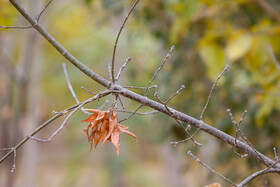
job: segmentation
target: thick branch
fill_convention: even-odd
[[[60,52],[63,56],[84,73],[91,78],[100,84],[106,87],[120,92],[119,94],[123,95],[123,96],[138,102],[146,106],[148,106],[170,116],[170,112],[166,109],[164,105],[154,101],[148,98],[133,92],[122,87],[118,85],[110,83],[109,81],[100,76],[83,64],[73,56],[54,39],[46,30],[42,28],[30,14],[26,11],[24,9],[16,0],[9,0],[23,16],[29,21],[31,25],[35,25],[34,28]],[[234,145],[239,149],[245,152],[255,159],[267,166],[273,165],[274,161],[264,155],[259,153],[262,159],[260,159],[258,155],[252,148],[238,140],[235,145],[235,138],[209,125],[186,114],[184,114],[178,111],[168,107],[168,108],[172,113],[172,117],[187,123],[203,131],[208,133],[225,142],[233,146]],[[274,168],[280,168],[280,164],[276,164]]]

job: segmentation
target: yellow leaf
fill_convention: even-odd
[[[226,54],[228,58],[230,61],[234,61],[244,56],[249,50],[251,46],[252,42],[252,38],[250,34],[241,32],[238,32],[230,37],[227,43],[226,50]]]
[[[209,77],[210,77],[212,81],[215,81],[221,72],[225,65],[225,58],[224,53],[221,47],[215,43],[206,43],[199,46],[199,54],[205,64],[206,64],[207,68],[207,73]]]
[[[258,110],[256,114],[256,122],[258,127],[262,127],[264,125],[265,119],[273,110],[275,107],[276,109],[277,104],[279,104],[278,100],[280,100],[276,97],[271,96],[269,95],[265,95],[263,99],[262,104]]]

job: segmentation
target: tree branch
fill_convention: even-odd
[[[148,106],[165,114],[170,116],[169,112],[164,105],[157,102],[146,97],[133,92],[122,87],[116,84],[111,83],[90,69],[78,60],[73,56],[64,48],[39,24],[37,22],[20,4],[17,0],[9,0],[13,5],[25,18],[31,25],[34,25],[34,28],[61,54],[69,61],[84,73],[91,78],[97,82],[101,85],[112,90],[118,91],[121,95],[125,97],[138,102],[146,106]],[[188,115],[171,108],[168,109],[172,112],[172,117],[176,119],[187,123],[219,139],[231,145],[235,145],[235,138],[207,124]],[[267,166],[271,166],[274,162],[273,160],[260,153],[256,154],[254,150],[251,147],[240,141],[236,141],[236,148],[241,150],[248,154],[255,159]],[[280,169],[280,164],[277,164],[273,167]],[[21,141],[24,142],[28,140],[26,139]],[[1,158],[0,164],[3,160]],[[260,156],[262,159],[259,158],[259,154]]]
[[[1,158],[0,163],[0,164],[9,156],[13,153],[30,139],[30,136],[34,136],[36,134],[51,123],[52,122],[66,113],[67,113],[78,107],[82,104],[84,105],[107,95],[114,92],[115,91],[113,91],[107,90],[109,91],[105,91],[93,97],[81,102],[66,109],[60,112],[56,112],[56,113],[53,117],[46,121],[37,128],[32,132],[30,133],[29,137],[26,137],[22,140],[15,146],[11,148],[11,149],[5,156]]]
[[[253,174],[249,176],[236,186],[238,187],[242,187],[244,186],[251,181],[257,177],[268,173],[279,173],[280,175],[280,169],[268,167],[269,168],[264,169],[254,173]],[[277,164],[279,162],[278,160]]]

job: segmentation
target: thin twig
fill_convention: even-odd
[[[109,102],[109,100],[106,100],[99,108],[98,110],[102,110]]]
[[[27,135],[27,137],[33,140],[44,143],[47,143],[51,141],[64,127],[69,118],[78,110],[83,106],[89,102],[87,100],[83,102],[79,105],[73,110],[71,112],[65,119],[59,128],[47,139],[40,139],[33,136]],[[95,100],[100,98],[100,96],[102,96],[104,92],[100,92],[99,94],[93,97],[94,99]]]
[[[125,107],[120,96],[118,96],[118,99],[120,102],[122,109],[125,110]]]
[[[90,91],[82,86],[81,87],[81,88],[93,95],[98,95],[95,93]]]
[[[159,97],[157,91],[154,95],[158,101],[159,102],[164,105],[166,109],[169,113],[170,116],[184,129],[186,133],[195,145],[201,146],[203,145],[197,142],[192,138],[194,137],[190,135],[188,131],[188,128],[185,128],[183,124],[177,119],[173,117],[173,113],[167,106],[167,102],[171,100],[170,99],[172,96],[172,98],[176,95],[180,93],[180,91],[184,88],[183,84],[180,89],[174,94],[168,99],[166,100],[168,101],[162,101]]]
[[[149,107],[159,111],[167,115],[170,115],[169,111],[167,110],[165,106],[144,96],[138,94],[124,88],[119,85],[113,84],[86,66],[65,49],[62,45],[58,42],[39,24],[33,27],[64,57],[71,63],[77,67],[80,71],[99,84],[107,88],[113,89],[120,92],[118,93],[123,96],[130,99]],[[196,119],[193,117],[178,111],[172,108],[169,109],[173,111],[173,117],[182,121],[196,128],[199,128],[203,131],[231,145],[234,145],[235,138],[231,136],[226,133],[221,131],[214,127],[205,123],[201,123],[201,121]],[[249,154],[253,158],[265,165],[270,166],[275,161],[260,153],[256,154],[254,150],[249,146],[245,143],[238,141],[237,148]],[[28,22],[32,25],[36,24],[36,20],[25,10],[17,0],[9,0],[12,4],[23,16]],[[27,137],[18,144],[19,148],[23,143],[29,139]],[[4,156],[7,157],[12,153],[11,151]],[[0,164],[6,159],[4,158],[0,160]],[[280,168],[280,164],[278,164],[274,167]],[[258,159],[260,154],[263,159]]]
[[[137,89],[143,89],[144,90],[149,89],[158,88],[158,85],[152,85],[154,86],[147,87],[143,87],[129,86],[124,86],[124,88]]]
[[[234,150],[235,146],[236,147],[238,136],[239,131],[240,133],[240,123],[241,125],[240,121],[239,123],[236,122],[234,118],[232,112],[231,114],[231,109],[227,109],[227,113],[228,112],[232,122],[236,127],[235,138],[235,143],[233,147],[234,152],[238,155],[239,155],[239,157],[241,155]],[[245,113],[246,115],[247,110],[245,110],[242,116],[244,116]],[[245,157],[243,156],[241,156],[241,157]]]
[[[117,45],[118,45],[118,41],[121,33],[125,25],[125,24],[129,17],[131,13],[139,1],[140,0],[136,0],[134,4],[132,6],[125,19],[124,20],[123,24],[122,24],[117,36],[116,39],[114,46],[112,59],[111,70],[111,78],[113,83],[115,82],[114,69],[115,58]]]
[[[56,120],[56,119],[60,117],[64,114],[71,111],[76,108],[83,103],[86,104],[87,104],[96,100],[100,98],[110,94],[114,92],[113,90],[108,90],[86,100],[81,102],[81,103],[74,105],[60,112],[59,112],[53,116],[53,117],[46,121],[34,130],[31,132],[29,136],[33,136],[43,129],[43,128],[47,126],[52,122]],[[26,137],[20,141],[17,145],[13,147],[16,150],[20,148],[23,145],[29,140],[29,137]],[[1,158],[0,163],[0,164],[5,160],[13,153],[14,153],[14,150],[11,150],[5,155]]]
[[[155,110],[154,111],[142,113],[133,111],[121,110],[117,109],[119,110],[115,110],[118,112],[127,113],[133,113],[139,115],[149,115],[154,114],[159,112]]]
[[[184,90],[185,86],[183,85],[182,84],[179,90],[178,90],[165,101],[166,104],[174,97],[180,93],[183,88]]]
[[[49,1],[44,7],[37,18],[37,22],[39,22],[40,18],[44,11],[45,11],[52,1],[53,0],[49,0]]]
[[[195,132],[191,135],[190,136],[189,138],[183,140],[171,142],[169,143],[175,147],[179,144],[187,141],[194,137],[200,130],[200,128],[197,128]],[[190,130],[191,126],[189,124],[186,129],[186,130]],[[201,146],[203,145],[199,143],[199,146]]]
[[[116,83],[117,82],[122,72],[128,63],[131,59],[131,57],[127,57],[129,58],[126,58],[124,63],[121,67],[115,79]]]
[[[272,59],[273,62],[278,70],[280,71],[280,65],[276,58],[272,48],[271,46],[268,46],[268,50],[269,54]]]
[[[6,148],[0,149],[0,151],[5,151],[12,150],[14,155],[13,159],[13,163],[12,168],[10,171],[11,173],[15,173],[14,172],[16,168],[16,150],[13,146],[12,148]]]
[[[236,122],[237,121],[235,121],[230,109],[227,109],[227,113],[228,112],[230,117],[231,117],[232,122],[236,127],[241,136],[247,144],[248,145],[251,147],[258,156],[260,160],[263,160],[261,161],[265,162],[259,153],[255,148],[250,142],[241,130],[240,127],[240,121],[238,125]],[[241,118],[241,122],[243,119],[246,114],[247,110],[246,109]],[[235,142],[234,146],[238,145],[237,144],[237,140],[235,137]]]
[[[241,123],[243,120],[247,112],[247,110],[245,110],[238,124],[237,122],[236,122],[232,114],[230,109],[227,109],[227,111],[229,114],[231,118],[232,122],[236,127],[235,138],[235,142],[232,148],[232,151],[236,154],[242,158],[246,157],[249,155],[247,154],[241,154],[236,151],[235,148],[237,144],[238,134],[241,130],[240,127]]]
[[[268,167],[264,169],[254,173],[249,176],[236,186],[238,187],[242,187],[246,185],[246,184],[254,179],[259,176],[269,173],[276,173],[280,174],[280,169],[276,168],[272,168],[278,163],[279,163],[279,160],[276,160],[274,164],[269,167]]]
[[[32,26],[6,26],[0,25],[0,27],[2,30],[7,29],[28,29],[34,27]]]
[[[64,63],[63,62],[63,67],[65,76],[67,83],[69,89],[72,95],[76,102],[76,103],[80,103],[80,102],[77,97],[74,91],[70,81],[69,78],[68,73],[66,68],[66,64]],[[84,110],[82,106],[81,108],[82,112],[88,115],[90,115],[90,113]]]
[[[137,111],[144,105],[141,104],[135,111],[131,113],[132,114],[127,117],[119,121],[119,123],[120,123],[127,120],[137,113]]]
[[[159,72],[162,68],[165,63],[170,57],[172,51],[173,51],[175,47],[176,46],[172,45],[170,50],[164,59],[163,62],[162,62],[157,70],[148,84],[146,88],[144,96],[147,96],[147,93],[148,89],[153,81],[156,77]]]
[[[2,30],[7,29],[27,29],[35,27],[38,23],[41,16],[46,9],[52,1],[53,0],[49,0],[49,1],[44,7],[39,14],[36,20],[37,22],[36,24],[28,26],[4,26],[0,25],[0,27]]]
[[[237,186],[237,184],[236,184],[221,174],[216,171],[200,160],[200,159],[193,155],[191,151],[188,151],[187,154],[191,156],[195,161],[199,163],[212,172],[215,173],[215,174],[223,179],[234,186]]]
[[[273,150],[276,162],[278,159],[279,161],[279,159],[276,148],[274,147],[273,146]]]
[[[25,137],[27,137],[33,140],[44,143],[47,143],[51,141],[64,127],[69,118],[78,110],[84,105],[87,103],[84,103],[86,102],[82,103],[72,111],[71,112],[65,119],[59,128],[47,139],[40,139],[33,136],[28,135]]]
[[[208,96],[208,98],[204,107],[202,111],[200,116],[200,120],[203,121],[203,115],[208,105],[213,91],[214,91],[215,87],[217,84],[219,80],[226,70],[227,69],[230,67],[227,65],[226,66],[219,76],[218,77],[212,87]]]
[[[175,147],[179,144],[187,141],[193,138],[196,134],[196,132],[194,133],[189,137],[186,139],[179,141],[173,142],[171,142],[169,143]],[[186,129],[187,130],[189,130],[188,126]],[[201,146],[202,146],[202,144],[198,145]]]

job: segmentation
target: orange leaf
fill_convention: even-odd
[[[91,115],[87,118],[86,119],[81,121],[82,122],[95,122],[95,118],[96,119],[98,115],[99,114],[95,113]]]
[[[117,155],[119,155],[120,138],[120,131],[118,127],[115,127],[111,135],[111,137],[110,141],[114,146],[116,150]]]
[[[102,145],[106,143],[108,140],[112,143],[116,150],[117,155],[119,155],[120,137],[120,132],[123,132],[137,139],[136,135],[128,131],[128,127],[122,125],[118,123],[118,120],[117,115],[115,111],[112,111],[111,116],[111,118],[109,115],[110,111],[102,111],[94,109],[85,109],[88,111],[93,113],[87,118],[81,121],[82,122],[89,122],[88,126],[84,129],[85,134],[87,137],[91,148],[90,149],[91,151],[93,142],[94,142],[94,146],[96,147],[100,141],[102,141]]]

